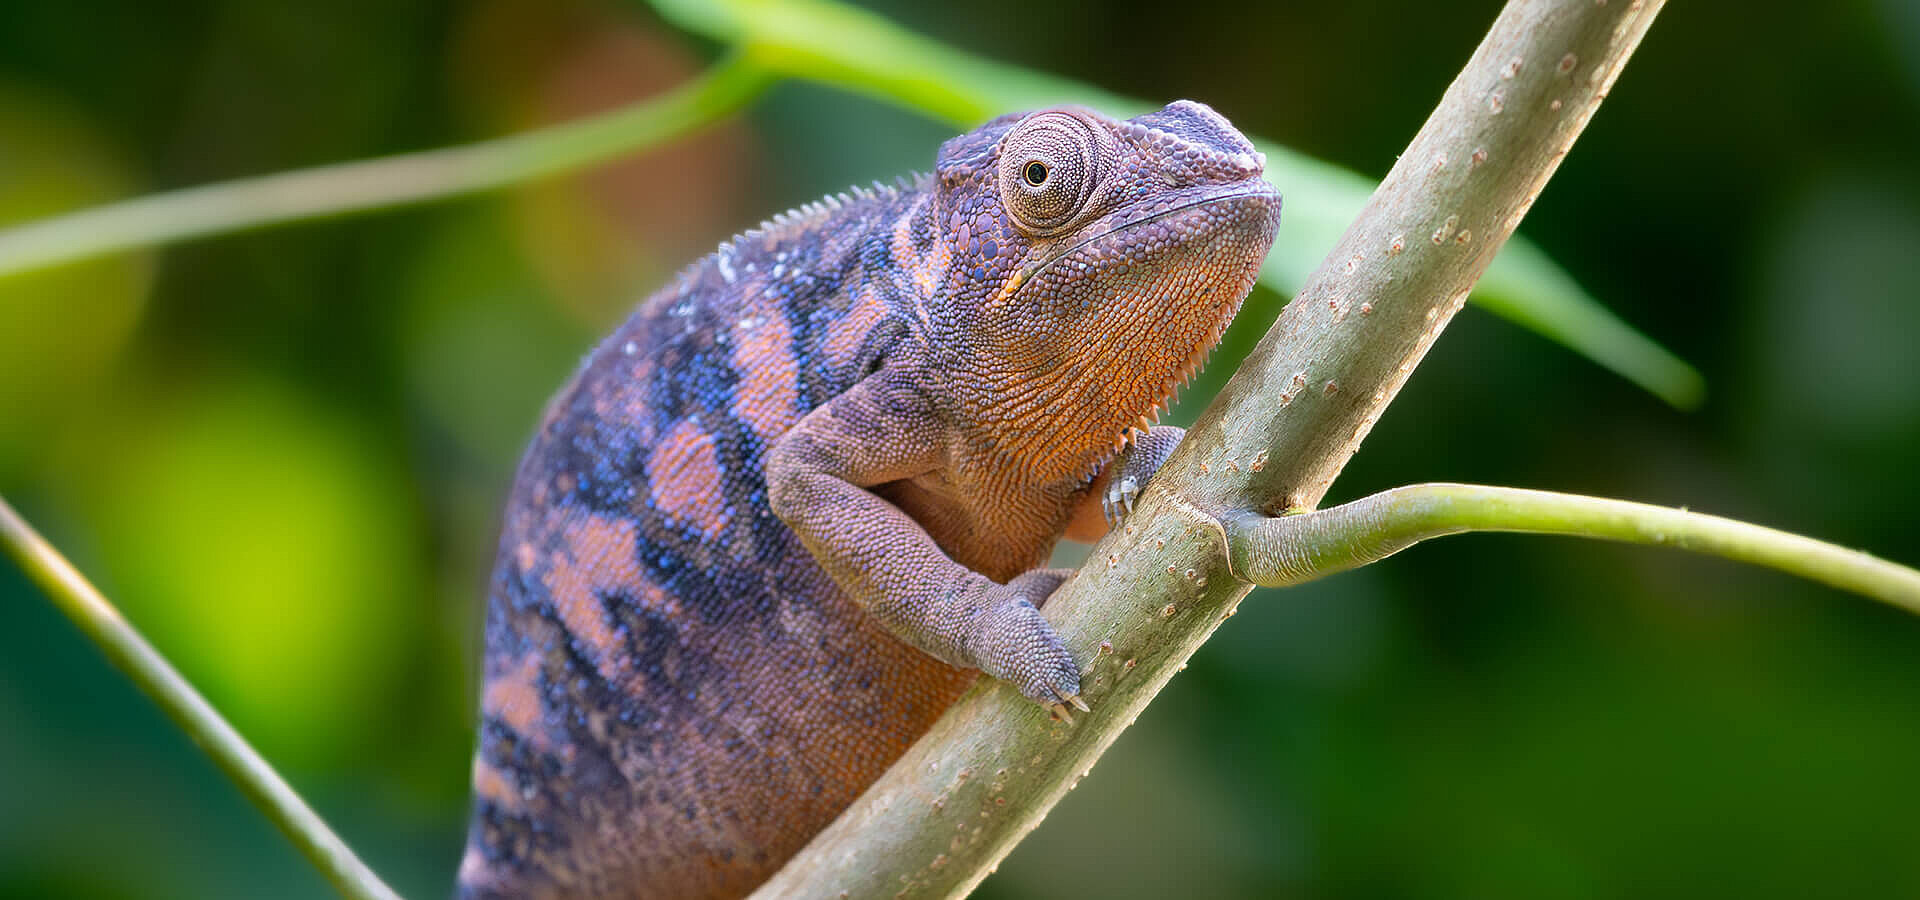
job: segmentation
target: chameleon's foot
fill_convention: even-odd
[[[1184,429],[1172,426],[1156,426],[1144,433],[1138,433],[1112,466],[1107,488],[1102,497],[1102,509],[1109,527],[1116,526],[1133,511],[1135,501],[1149,480],[1167,460],[1184,435]]]
[[[1001,597],[975,623],[974,634],[967,644],[975,662],[985,673],[1012,685],[1028,698],[1052,711],[1057,717],[1071,722],[1068,705],[1085,711],[1087,707],[1079,697],[1079,668],[1050,623],[1039,613],[1034,601],[1043,602],[1070,572],[1063,569],[1035,569],[994,590]]]

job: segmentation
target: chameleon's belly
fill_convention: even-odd
[[[602,349],[556,403],[521,467],[509,506],[490,592],[480,746],[474,773],[476,807],[460,884],[469,896],[739,896],[767,877],[889,766],[976,677],[915,650],[882,631],[843,595],[786,526],[767,511],[761,461],[765,445],[740,418],[668,409],[644,401],[618,370],[629,356],[617,340]]]

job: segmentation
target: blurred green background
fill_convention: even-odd
[[[852,183],[926,167],[947,127],[824,87],[786,85],[718,129],[583,175],[413,210],[255,232],[0,280],[0,490],[79,564],[392,884],[411,897],[446,894],[462,837],[481,586],[510,469],[542,403],[593,340],[676,268],[768,214]],[[1920,621],[1820,587],[1714,560],[1555,538],[1454,538],[1303,589],[1255,594],[1088,778],[984,885],[979,896],[1674,897],[1920,896]],[[1920,7],[1908,0],[1799,4],[1698,0],[1669,7],[1522,229],[1622,316],[1702,368],[1711,387],[1705,408],[1683,415],[1574,355],[1471,308],[1450,328],[1328,499],[1420,480],[1476,480],[1687,505],[1920,561]],[[494,136],[603,109],[683,81],[719,51],[617,0],[367,0],[266,4],[226,0],[0,0],[0,224],[164,188]],[[7,566],[0,565],[0,897],[323,897],[329,888],[144,698]],[[1201,98],[1252,132],[1375,177],[1385,172],[1492,19],[1498,3],[1106,4],[1096,8],[990,2],[875,7],[918,31],[977,52],[1153,100]],[[1216,385],[1283,302],[1261,288],[1212,365]]]

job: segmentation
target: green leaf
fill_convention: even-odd
[[[1108,93],[1088,85],[973,56],[906,30],[877,15],[828,0],[652,0],[657,12],[679,28],[743,48],[750,61],[775,73],[828,84],[916,110],[965,129],[1001,113],[1061,103],[1078,103],[1128,117],[1154,108],[1152,104]],[[1534,244],[1517,235],[1507,243],[1471,297],[1486,309],[1568,347],[1680,408],[1695,408],[1705,395],[1700,373],[1613,315]],[[1262,282],[1287,295],[1295,292],[1364,206],[1376,183],[1362,176],[1256,138],[1268,161],[1268,175],[1285,194],[1286,212],[1276,244],[1262,271]]]

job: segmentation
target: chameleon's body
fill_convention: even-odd
[[[1210,109],[1184,101],[1124,123],[1077,108],[1001,118],[945,144],[931,177],[811,206],[736,239],[692,267],[599,346],[551,406],[517,474],[491,585],[475,809],[460,887],[469,896],[697,896],[743,894],[765,878],[868,786],[984,670],[1058,710],[1079,700],[1076,664],[1036,610],[1062,576],[1040,566],[1063,533],[1099,534],[1101,500],[1125,501],[1178,440],[1178,431],[1143,423],[1209,350],[1248,292],[1278,224],[1279,202],[1251,145]]]

